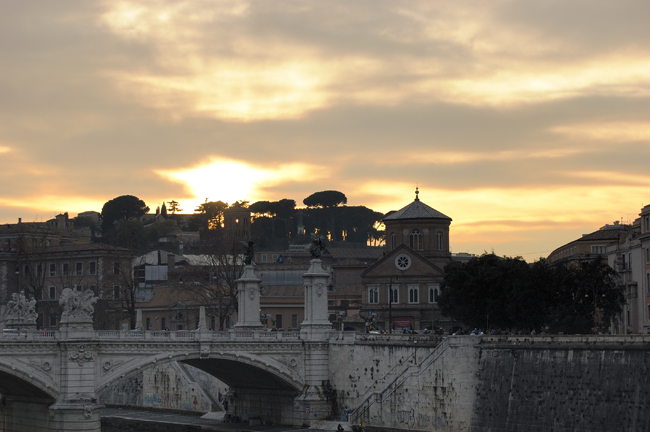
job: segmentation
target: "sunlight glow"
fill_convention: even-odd
[[[621,188],[619,184],[604,185],[596,188],[591,185],[571,185],[559,186],[555,189],[520,187],[505,189],[483,188],[452,190],[419,185],[421,201],[452,218],[453,241],[467,242],[476,240],[477,236],[483,236],[493,244],[500,244],[511,241],[529,239],[537,232],[559,230],[577,226],[593,226],[595,230],[606,223],[622,220],[630,224],[636,215],[629,215],[630,210],[635,211],[642,206],[635,198],[647,192],[648,176],[631,176],[625,187],[626,194],[620,194]],[[382,195],[373,197],[366,205],[378,211],[399,210],[415,198],[404,193],[414,189],[413,184],[395,182],[385,183],[376,180],[365,184],[354,192],[355,197],[382,191]],[[625,173],[593,173],[601,178],[625,177]]]
[[[204,202],[207,197],[209,201],[222,201],[231,204],[238,200],[247,200],[251,202],[269,199],[266,189],[283,184],[304,181],[304,179],[314,180],[329,174],[327,170],[308,164],[297,163],[277,165],[273,168],[261,168],[245,162],[219,158],[213,158],[209,163],[190,168],[178,170],[158,170],[154,172],[173,181],[185,183],[191,194],[191,198],[183,199],[184,204],[189,201],[191,206],[195,207]]]

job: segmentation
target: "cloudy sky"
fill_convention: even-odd
[[[0,223],[49,219],[60,212],[100,211],[104,202],[122,194],[138,195],[153,209],[163,201],[177,200],[186,212],[205,200],[302,200],[315,191],[334,189],[346,193],[349,205],[364,205],[382,212],[399,209],[413,200],[415,187],[419,186],[421,200],[452,218],[452,252],[480,253],[493,250],[500,255],[520,255],[530,261],[571,240],[613,221],[631,222],[650,199],[650,4],[647,0],[411,1],[261,1],[172,0],[132,1],[0,1]]]

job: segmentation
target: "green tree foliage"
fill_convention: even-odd
[[[439,304],[443,312],[470,327],[485,328],[489,319],[490,327],[535,330],[547,329],[551,332],[588,333],[594,326],[594,313],[605,326],[619,314],[625,301],[622,289],[616,285],[616,272],[598,259],[574,265],[560,264],[550,265],[543,261],[529,265],[521,258],[498,257],[493,254],[485,254],[462,264],[454,263],[447,265],[439,299]]]
[[[304,199],[303,204],[312,209],[308,214],[315,219],[326,218],[327,224],[319,221],[315,224],[319,226],[321,234],[325,234],[326,231],[330,233],[330,240],[337,240],[337,235],[340,231],[336,221],[338,220],[336,217],[338,205],[347,204],[347,197],[342,192],[331,190],[326,191],[316,192]]]
[[[282,248],[288,246],[288,240],[292,235],[292,220],[296,213],[295,208],[296,204],[295,200],[285,199],[273,202],[265,201],[259,201],[250,205],[249,209],[253,215],[252,234],[257,241],[266,247],[273,247]]]
[[[342,204],[347,204],[347,197],[342,192],[331,190],[316,192],[309,196],[303,200],[303,204],[309,207],[320,208],[329,208],[338,206]]]
[[[167,203],[169,204],[168,211],[172,213],[170,214],[176,214],[174,213],[179,212],[183,211],[183,210],[179,208],[179,203],[174,200],[171,201]]]
[[[149,248],[149,244],[146,231],[141,221],[135,220],[130,220],[120,224],[115,233],[113,240],[113,245],[124,248],[129,250],[136,254],[142,253],[146,253]]]
[[[222,201],[209,202],[206,197],[206,201],[195,209],[195,215],[192,216],[190,224],[190,229],[201,231],[220,229],[223,223],[223,211],[228,208],[228,204]]]
[[[108,201],[103,206],[101,214],[102,220],[102,234],[110,237],[114,232],[114,222],[119,221],[125,221],[134,218],[138,218],[145,214],[150,210],[143,200],[131,195],[123,195]]]

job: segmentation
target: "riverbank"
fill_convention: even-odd
[[[279,432],[292,431],[327,432],[336,430],[338,422],[321,422],[310,429],[292,428],[288,426],[274,425],[250,425],[246,423],[226,423],[222,421],[222,413],[209,413],[203,416],[190,415],[170,412],[149,411],[117,408],[104,408],[102,412],[102,432],[204,432],[208,431],[231,432]],[[352,430],[347,424],[343,424],[345,431]]]

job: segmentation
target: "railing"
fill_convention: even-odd
[[[269,342],[296,341],[300,339],[300,333],[295,331],[273,331],[259,330],[199,331],[195,330],[157,331],[125,330],[86,330],[84,338],[96,338],[102,340],[140,341],[145,340],[161,340],[192,341],[206,338],[213,341],[225,342],[236,341],[260,341]],[[38,340],[42,341],[53,340],[60,340],[65,337],[65,333],[58,330],[23,330],[5,329],[0,335],[0,341],[29,341]]]

